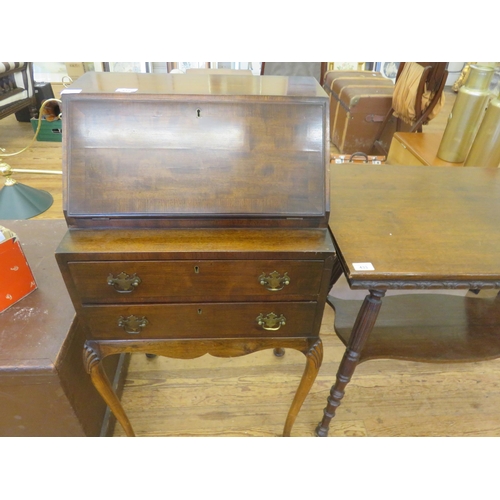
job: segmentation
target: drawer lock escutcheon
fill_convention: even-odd
[[[146,327],[149,322],[146,317],[137,317],[134,315],[127,316],[129,317],[120,316],[118,320],[118,326],[124,329],[125,332],[129,334],[137,334],[141,333],[142,329]]]
[[[282,314],[278,317],[275,313],[271,312],[265,316],[261,313],[256,319],[259,326],[266,330],[270,331],[274,331],[278,330],[282,326],[286,324],[286,318]]]
[[[266,276],[265,272],[261,274],[258,279],[259,283],[264,286],[267,290],[272,291],[277,291],[282,290],[285,286],[290,284],[290,278],[286,271],[282,276],[276,271],[274,271],[267,276]]]
[[[111,272],[108,276],[107,281],[108,285],[112,286],[118,293],[129,293],[133,292],[136,287],[141,283],[141,279],[135,273],[129,276],[126,272],[122,272],[115,277]]]

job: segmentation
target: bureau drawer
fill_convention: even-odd
[[[245,337],[307,337],[319,334],[313,331],[318,304],[314,302],[284,303],[259,303],[217,303],[148,305],[101,306],[85,306],[82,311],[82,318],[88,327],[94,339],[138,339],[232,338]]]
[[[319,293],[324,262],[320,260],[213,260],[202,260],[198,261],[117,261],[95,262],[70,262],[68,266],[80,300],[83,304],[98,303],[183,302],[215,301],[280,300],[315,300]]]

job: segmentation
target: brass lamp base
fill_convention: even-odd
[[[10,184],[6,183],[0,191],[0,219],[9,220],[22,220],[34,217],[44,212],[52,206],[53,202],[53,198],[51,194],[46,191],[33,188],[18,182]]]

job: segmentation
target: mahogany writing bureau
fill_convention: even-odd
[[[101,360],[109,354],[139,352],[189,359],[209,353],[215,356],[237,356],[269,348],[293,348],[306,354],[306,367],[283,430],[287,436],[322,363],[322,347],[319,330],[336,256],[327,224],[329,206],[327,96],[314,79],[301,77],[260,77],[237,75],[177,75],[86,73],[63,93],[63,153],[64,210],[69,229],[55,254],[78,316],[85,327],[84,360],[93,382],[129,436],[135,433],[102,370]]]

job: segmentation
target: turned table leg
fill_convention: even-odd
[[[362,350],[373,328],[379,312],[385,292],[381,290],[370,290],[363,303],[358,314],[345,352],[338,370],[335,384],[331,387],[330,395],[327,399],[327,405],[325,409],[323,418],[316,428],[316,435],[322,437],[326,437],[328,433],[330,421],[335,415],[336,409],[340,404],[345,392],[345,388],[349,382],[359,361]]]
[[[107,404],[119,423],[123,428],[127,436],[132,437],[136,436],[119,399],[115,393],[103,367],[101,357],[97,351],[90,345],[86,342],[84,346],[84,350],[83,354],[84,360],[84,365],[91,378],[93,384],[101,396]]]
[[[294,423],[302,405],[312,386],[316,378],[322,363],[323,355],[323,345],[321,339],[318,339],[316,343],[304,353],[306,357],[306,366],[298,388],[294,397],[294,399],[288,413],[284,428],[283,435],[285,437],[289,437]]]

